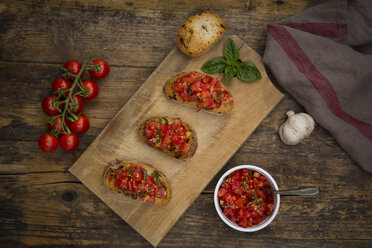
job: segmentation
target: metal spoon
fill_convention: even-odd
[[[275,194],[285,195],[300,196],[319,196],[319,189],[317,188],[305,188],[301,189],[287,190],[282,190],[274,191]]]

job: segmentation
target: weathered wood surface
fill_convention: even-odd
[[[176,44],[175,35],[179,23],[188,16],[205,9],[218,13],[228,24],[227,34],[236,34],[262,56],[265,46],[266,24],[291,16],[301,11],[308,1],[210,1],[110,1],[20,1],[2,0],[0,4],[0,206],[0,247],[50,246],[71,247],[105,246],[126,247],[152,247],[149,243],[68,172],[68,168],[72,165],[116,113],[142,84]],[[286,95],[199,196],[160,243],[159,247],[239,247],[251,245],[266,247],[372,247],[372,176],[360,169],[338,145],[326,130],[318,125],[307,143],[292,147],[282,144],[277,134],[279,126],[285,119],[285,113],[289,108],[298,111],[303,110],[292,98]],[[100,94],[97,99],[87,103],[84,113],[90,118],[91,127],[87,134],[81,136],[81,144],[77,151],[68,154],[60,149],[50,154],[42,153],[37,146],[37,139],[47,129],[40,103],[43,97],[50,93],[51,82],[60,75],[58,68],[66,61],[72,59],[91,59],[100,57],[108,60],[112,67],[111,75],[100,83]],[[254,164],[262,167],[273,175],[282,189],[304,186],[318,186],[322,192],[319,198],[283,197],[278,215],[272,224],[260,232],[248,234],[231,230],[219,218],[214,209],[212,195],[217,179],[228,169],[239,164]]]
[[[266,116],[283,97],[282,93],[272,84],[265,71],[262,58],[247,45],[236,35],[222,37],[220,42],[201,57],[191,58],[184,55],[178,48],[174,48],[137,91],[118,112],[101,133],[79,158],[69,170],[74,175],[114,211],[152,244],[156,246],[184,212],[200,194],[206,186],[240,147]],[[225,43],[229,37],[236,42],[242,61],[252,61],[261,72],[262,79],[255,82],[245,83],[234,77],[226,87],[234,98],[234,107],[231,113],[220,116],[203,111],[197,112],[196,108],[180,104],[168,99],[164,93],[164,87],[167,80],[181,72],[187,72],[199,70],[202,65],[209,60],[223,54]],[[152,165],[158,170],[162,171],[170,183],[172,194],[170,202],[165,206],[160,207],[131,199],[107,190],[104,186],[102,178],[108,163],[115,159],[127,161],[140,161]],[[190,125],[195,132],[197,147],[195,154],[186,160],[177,160],[148,146],[138,136],[138,127],[145,121],[155,116],[168,116],[181,119]],[[223,73],[212,75],[223,82]]]

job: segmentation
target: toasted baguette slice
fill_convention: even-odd
[[[180,25],[177,34],[177,42],[178,46],[183,53],[189,56],[194,57],[199,56],[203,53],[215,43],[222,37],[226,30],[226,25],[224,21],[218,16],[213,13],[206,11],[204,11],[199,14],[188,18]]]
[[[164,88],[165,93],[168,98],[175,101],[185,104],[197,107],[199,106],[199,102],[195,101],[191,102],[185,101],[182,98],[173,88],[173,84],[180,78],[185,75],[192,73],[200,73],[204,75],[207,75],[200,72],[194,71],[190,72],[183,72],[178,74],[174,76],[170,79],[167,82]],[[231,112],[234,106],[234,102],[232,99],[232,101],[224,103],[222,103],[220,107],[211,109],[203,109],[206,111],[212,112],[220,115],[227,114]],[[226,91],[227,90],[225,86],[220,81],[222,90]]]
[[[152,147],[170,156],[171,157],[182,160],[193,156],[195,153],[197,146],[197,142],[196,135],[192,128],[186,123],[180,119],[166,116],[164,117],[153,117],[147,120],[140,125],[138,129],[138,134],[141,139],[142,140],[147,144]],[[184,126],[186,133],[186,141],[185,146],[187,145],[189,148],[188,152],[179,154],[175,150],[171,149],[162,148],[160,140],[157,144],[155,144],[149,140],[146,136],[145,131],[146,123],[148,122],[152,122],[164,124],[174,124],[176,120],[181,121],[182,121],[182,125]]]
[[[147,177],[151,175],[154,171],[157,171],[159,176],[160,181],[166,186],[162,188],[164,188],[166,193],[166,198],[160,198],[156,197],[154,202],[147,201],[150,197],[145,194],[142,196],[144,201],[153,204],[161,206],[168,204],[171,198],[171,191],[170,184],[162,173],[151,166],[147,164],[139,162],[127,162],[115,160],[115,161],[111,162],[105,172],[104,177],[104,184],[106,188],[114,192],[129,196],[129,195],[124,193],[126,192],[115,186],[116,175],[117,171],[124,172],[134,165],[139,166],[143,168],[147,171]],[[136,194],[136,199],[140,198],[140,194]]]

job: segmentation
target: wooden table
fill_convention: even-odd
[[[111,1],[85,0],[45,1],[35,0],[31,1],[1,0],[0,5],[0,131],[0,247],[48,246],[75,247],[101,246],[106,247],[152,247],[149,243],[68,172],[69,168],[84,151],[116,113],[176,45],[175,35],[179,24],[187,17],[202,10],[210,10],[220,15],[227,23],[227,34],[236,34],[262,56],[265,48],[266,24],[286,18],[300,12],[307,4],[308,0],[290,1],[259,0],[253,1]],[[265,247],[372,247],[372,177],[358,166],[333,139],[327,130],[317,125],[309,141],[297,146],[286,146],[279,139],[278,128],[285,119],[285,112],[290,109],[297,111],[304,110],[287,94],[284,98],[215,177],[160,243],[158,247],[242,247],[251,245]],[[100,82],[100,96],[87,104],[83,112],[89,117],[91,126],[87,134],[81,136],[81,145],[76,151],[68,153],[59,149],[52,153],[45,153],[39,150],[37,143],[38,137],[47,130],[47,123],[40,105],[42,98],[50,93],[53,80],[60,75],[59,67],[69,59],[81,60],[103,58],[111,64],[111,72],[108,78]],[[320,187],[321,193],[319,198],[283,197],[278,215],[271,225],[258,233],[240,233],[229,228],[219,218],[213,206],[213,193],[217,180],[227,169],[240,164],[255,164],[269,171],[282,189],[312,186]]]

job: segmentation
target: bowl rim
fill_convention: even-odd
[[[274,194],[275,207],[273,212],[270,217],[265,219],[264,221],[257,225],[251,227],[245,228],[241,227],[234,223],[229,220],[223,213],[219,204],[218,195],[218,191],[222,183],[223,179],[229,175],[233,172],[237,170],[243,169],[245,168],[251,170],[256,171],[268,178],[269,181],[275,190],[279,190],[277,184],[273,178],[268,172],[261,168],[257,166],[253,165],[240,165],[232,168],[225,172],[221,177],[217,183],[215,188],[214,197],[214,202],[216,210],[221,219],[229,226],[234,229],[239,231],[246,232],[254,232],[262,229],[269,225],[273,221],[277,214],[280,206],[280,194]]]

